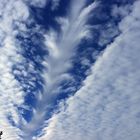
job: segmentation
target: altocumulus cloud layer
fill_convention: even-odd
[[[140,66],[139,56],[140,48],[139,44],[140,32],[140,0],[135,1],[117,0],[105,2],[104,0],[97,1],[75,0],[66,1],[62,0],[7,0],[1,1],[0,6],[0,90],[0,129],[3,133],[2,138],[6,140],[30,140],[34,139],[39,140],[116,140],[138,140],[140,136],[140,89],[139,85],[140,79],[140,74],[139,70]]]

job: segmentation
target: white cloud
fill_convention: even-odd
[[[121,18],[126,16],[130,13],[132,8],[131,9],[132,5],[131,4],[127,4],[124,6],[125,5],[121,6],[114,5],[112,9],[112,15],[113,17],[117,17],[121,16]]]
[[[24,1],[29,3],[31,5],[37,7],[43,8],[49,1],[50,0],[24,0]]]
[[[0,127],[0,131],[3,131],[2,139],[9,140],[15,140],[20,139],[19,134],[21,134],[22,133],[18,127],[24,120],[23,119],[20,115],[17,108],[18,107],[22,105],[24,101],[24,96],[25,94],[19,82],[18,82],[13,74],[13,66],[23,62],[24,60],[23,56],[21,54],[22,50],[20,45],[17,39],[16,40],[16,35],[18,34],[20,29],[22,29],[22,31],[26,31],[26,29],[24,23],[29,17],[29,13],[27,5],[21,0],[5,0],[0,2],[0,78]]]
[[[132,7],[132,12],[127,16],[120,22],[119,27],[122,33],[115,39],[113,43],[109,45],[105,51],[102,56],[100,56],[95,64],[92,68],[92,72],[83,83],[84,85],[75,95],[67,100],[63,105],[63,101],[60,106],[60,113],[56,114],[49,120],[48,125],[44,130],[45,135],[39,138],[42,140],[81,140],[94,140],[92,139],[101,140],[135,140],[139,139],[140,135],[139,130],[140,132],[140,119],[140,101],[140,89],[139,85],[140,79],[140,70],[139,72],[140,65],[139,56],[140,48],[139,43],[140,45],[139,37],[140,39],[140,17],[139,13],[140,13],[139,7],[140,5],[140,1],[136,1]]]
[[[0,121],[0,129],[2,129],[4,133],[3,139],[10,139],[10,137],[14,137],[11,139],[15,139],[17,138],[13,136],[14,133],[14,136],[17,130],[13,127],[12,126],[8,121],[8,118],[6,121],[6,117],[11,116],[13,120],[16,124],[16,126],[19,122],[20,121],[18,113],[16,106],[20,106],[23,102],[23,96],[24,94],[20,85],[15,78],[12,73],[12,68],[13,64],[17,64],[16,63],[21,61],[21,57],[18,53],[17,55],[17,50],[15,47],[14,38],[10,37],[6,37],[3,43],[3,45],[0,49],[0,78],[1,76],[0,83]]]
[[[49,56],[46,58],[45,62],[43,62],[47,70],[47,71],[44,72],[43,76],[45,77],[45,81],[46,83],[44,87],[44,92],[40,97],[38,100],[38,106],[35,110],[34,112],[34,116],[31,121],[31,122],[26,125],[22,128],[25,133],[25,139],[32,139],[32,133],[38,129],[44,123],[46,114],[49,113],[49,110],[52,106],[59,93],[57,91],[61,90],[59,86],[60,82],[61,82],[67,78],[71,78],[71,76],[67,74],[67,70],[71,67],[72,64],[71,59],[75,54],[76,48],[81,40],[90,36],[90,26],[87,25],[87,21],[91,12],[97,5],[98,4],[94,2],[86,7],[86,1],[84,0],[79,3],[79,0],[76,1],[72,1],[71,6],[70,13],[69,11],[68,17],[63,18],[59,18],[55,19],[59,22],[62,30],[61,33],[57,32],[52,29],[51,28],[49,32],[47,32],[45,36],[46,40],[46,45],[49,52]]]
[[[0,108],[0,128],[4,133],[1,137],[6,140],[15,140],[22,139],[29,140],[33,139],[50,140],[72,140],[91,140],[96,139],[119,140],[130,140],[139,139],[139,119],[140,115],[139,102],[140,97],[139,95],[140,87],[139,89],[140,74],[138,69],[140,68],[139,56],[138,52],[140,51],[139,44],[140,31],[139,27],[140,23],[139,9],[140,1],[135,2],[134,6],[125,7],[124,12],[121,7],[117,7],[113,14],[120,14],[125,17],[119,25],[119,28],[122,33],[115,40],[98,59],[96,63],[92,68],[92,72],[83,83],[83,87],[72,97],[65,102],[60,102],[60,113],[56,114],[47,122],[45,122],[45,116],[49,111],[53,104],[53,100],[57,97],[61,89],[60,83],[64,80],[73,80],[73,77],[66,72],[72,65],[71,59],[75,54],[78,45],[82,39],[91,37],[90,30],[90,26],[86,23],[92,11],[97,5],[97,3],[93,3],[87,6],[85,0],[74,0],[71,2],[70,11],[67,17],[60,17],[55,20],[61,25],[61,32],[55,31],[51,29],[45,34],[46,44],[46,48],[49,52],[48,56],[42,64],[46,67],[46,71],[41,75],[45,77],[44,93],[38,94],[38,107],[34,111],[34,116],[29,123],[24,120],[17,109],[18,106],[23,107],[25,93],[22,88],[30,85],[23,85],[15,78],[14,74],[20,75],[26,77],[29,73],[34,71],[34,65],[29,62],[29,71],[25,71],[24,66],[23,66],[26,62],[25,58],[21,55],[22,51],[20,44],[16,38],[16,35],[21,31],[26,31],[26,21],[32,20],[28,9],[28,4],[42,8],[50,1],[40,0],[5,0],[0,3],[0,55]],[[43,124],[43,126],[48,125],[39,135],[46,134],[41,137],[33,137],[33,133]],[[20,63],[24,64],[19,66],[19,70],[12,71],[13,66],[17,65]],[[57,8],[59,1],[55,0],[53,2],[55,8]],[[36,80],[34,76],[33,78],[29,79],[29,84],[34,85],[32,80]],[[84,60],[81,62],[86,65],[90,65],[88,61]],[[72,86],[65,90],[74,90]],[[129,8],[134,11],[130,14]],[[107,34],[115,34],[109,31]],[[104,32],[102,36],[106,39]],[[23,129],[18,129],[19,125]]]

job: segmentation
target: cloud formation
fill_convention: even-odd
[[[91,35],[89,31],[90,27],[87,23],[88,17],[90,13],[97,5],[98,4],[94,2],[86,7],[86,2],[83,0],[80,4],[76,1],[72,1],[71,5],[71,9],[67,18],[57,18],[56,21],[60,24],[61,28],[61,32],[58,32],[52,29],[50,29],[50,31],[45,34],[46,44],[47,49],[49,53],[49,54],[46,58],[46,59],[43,63],[47,70],[44,72],[43,77],[45,77],[45,81],[44,92],[38,97],[38,101],[37,106],[34,111],[33,117],[31,121],[23,127],[23,132],[25,132],[25,137],[26,139],[30,139],[32,138],[32,134],[41,128],[40,126],[43,125],[43,124],[46,119],[46,115],[48,115],[50,111],[50,110],[54,105],[54,103],[57,98],[57,97],[61,91],[61,86],[59,86],[63,80],[71,80],[72,78],[73,77],[66,72],[71,68],[72,64],[72,60],[71,59],[75,54],[76,48],[80,42],[83,38],[87,38]]]
[[[20,85],[20,84],[15,78],[12,72],[12,69],[14,65],[23,61],[23,58],[21,54],[21,50],[20,45],[19,46],[17,39],[16,41],[16,36],[18,32],[18,28],[20,28],[24,29],[24,25],[21,23],[29,18],[29,14],[26,5],[21,1],[16,1],[16,2],[12,0],[9,1],[5,0],[6,1],[1,1],[0,6],[0,41],[1,39],[0,48],[0,78],[1,76],[0,83],[0,130],[4,131],[3,138],[4,139],[14,140],[19,138],[17,134],[19,134],[20,130],[16,127],[19,123],[21,118],[19,114],[18,113],[18,106],[20,106],[24,101],[24,93]]]
[[[60,16],[54,16],[55,25],[49,25],[47,29],[35,20],[31,10],[37,9],[39,14],[44,9],[54,14],[62,4],[60,0],[5,0],[0,2],[0,77],[0,128],[3,132],[2,138],[6,140],[30,140],[34,139],[39,140],[98,140],[130,140],[139,139],[140,135],[139,119],[140,115],[139,102],[140,98],[139,91],[140,74],[139,70],[140,66],[139,55],[140,21],[140,0],[135,1],[134,4],[114,5],[112,8],[112,17],[111,24],[107,23],[105,29],[98,25],[90,26],[93,21],[89,19],[101,14],[99,9],[95,9],[102,6],[102,2],[81,0],[71,0],[67,13],[62,16],[57,13]],[[62,84],[68,82],[75,83],[74,74],[70,72],[79,54],[78,49],[82,46],[84,41],[90,42],[89,39],[94,40],[97,42],[99,47],[108,45],[99,57],[97,52],[91,52],[97,61],[91,66],[91,60],[85,57],[81,57],[78,61],[84,67],[91,67],[87,77],[83,82],[80,89],[72,85],[64,88]],[[78,91],[66,99],[60,100],[59,96],[66,97],[62,92],[76,91],[76,88]],[[93,37],[92,31],[95,29],[100,31],[98,39]],[[116,18],[121,18],[118,25],[112,22]],[[52,6],[49,11],[48,5]],[[98,23],[97,19],[93,19],[94,21]],[[121,3],[127,3],[125,0]],[[58,28],[54,27],[57,24]],[[113,39],[111,44],[111,38]]]
[[[139,55],[140,49],[139,45],[140,29],[140,20],[139,11],[140,1],[136,1],[132,7],[132,12],[123,18],[119,24],[119,28],[122,33],[117,37],[114,40],[107,48],[92,67],[92,72],[86,79],[83,84],[83,86],[75,95],[71,97],[66,101],[61,103],[59,113],[53,115],[53,116],[48,122],[48,126],[44,130],[45,135],[39,138],[41,140],[72,140],[70,139],[77,140],[94,140],[92,139],[101,140],[130,140],[139,139],[140,135],[139,133],[140,129],[139,123],[140,111],[139,104],[140,96],[140,89],[139,85],[140,79],[140,74],[139,70],[140,66]]]

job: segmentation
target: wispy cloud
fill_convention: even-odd
[[[90,36],[90,26],[88,26],[87,21],[91,12],[97,5],[97,3],[95,2],[87,6],[86,5],[86,1],[82,0],[79,4],[78,2],[80,1],[72,1],[70,11],[67,17],[62,18],[62,17],[57,18],[56,21],[60,24],[61,30],[60,32],[50,29],[48,33],[47,32],[45,36],[46,40],[46,45],[48,52],[49,50],[49,55],[47,56],[45,61],[43,63],[47,70],[45,71],[44,72],[45,82],[44,91],[40,96],[38,99],[38,103],[36,109],[34,110],[34,114],[32,119],[30,123],[29,123],[23,127],[23,131],[25,131],[25,138],[29,138],[31,139],[33,133],[40,129],[44,122],[51,108],[54,104],[54,102],[59,94],[60,92],[59,87],[60,89],[59,85],[63,80],[71,78],[71,75],[68,74],[67,71],[72,65],[71,59],[75,54],[76,48],[81,40]]]
[[[140,30],[139,11],[140,1],[136,1],[132,7],[132,12],[124,18],[122,20],[119,24],[119,28],[121,32],[119,36],[115,38],[114,42],[109,45],[103,54],[103,55],[98,58],[97,62],[93,65],[91,74],[87,78],[84,82],[83,87],[73,96],[66,101],[60,104],[60,109],[58,114],[54,114],[52,118],[48,122],[48,126],[44,130],[45,135],[40,138],[42,140],[66,140],[64,139],[72,140],[86,140],[84,139],[92,140],[94,139],[99,140],[103,139],[108,140],[118,140],[116,139],[126,140],[139,139],[140,135],[139,133],[140,129],[139,123],[140,111],[139,104],[140,96],[140,89],[139,85],[140,79],[140,74],[139,70],[140,66],[139,55],[140,49],[139,44]]]
[[[18,72],[13,70],[16,65],[17,67],[22,65],[22,67],[25,60],[26,59],[22,56],[23,50],[23,49],[17,38],[17,35],[21,32],[26,32],[27,28],[25,22],[30,19],[29,18],[30,14],[29,13],[28,7],[24,1],[18,0],[17,1],[11,0],[4,0],[6,1],[1,1],[0,6],[0,59],[0,78],[1,76],[0,83],[0,130],[4,132],[2,138],[6,140],[13,140],[20,139],[21,130],[19,129],[21,124],[25,121],[22,116],[19,112],[18,108],[23,106],[25,94],[23,87],[20,82],[19,82],[15,76],[15,73],[19,73]],[[23,72],[26,73],[26,71],[22,69],[22,71]],[[21,71],[19,71],[20,74],[21,72]]]
[[[52,0],[52,4],[53,2],[52,6],[52,10],[54,10],[58,8],[60,1],[61,0]]]

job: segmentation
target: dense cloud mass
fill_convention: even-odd
[[[140,0],[121,0],[107,1],[102,0],[97,1],[75,0],[68,1],[64,0],[0,0],[0,77],[0,131],[3,131],[2,139],[7,140],[30,140],[34,139],[39,140],[114,140],[138,140],[140,136],[140,89],[139,85],[140,79],[140,74],[139,70],[140,66],[139,56],[140,48],[140,14]]]

